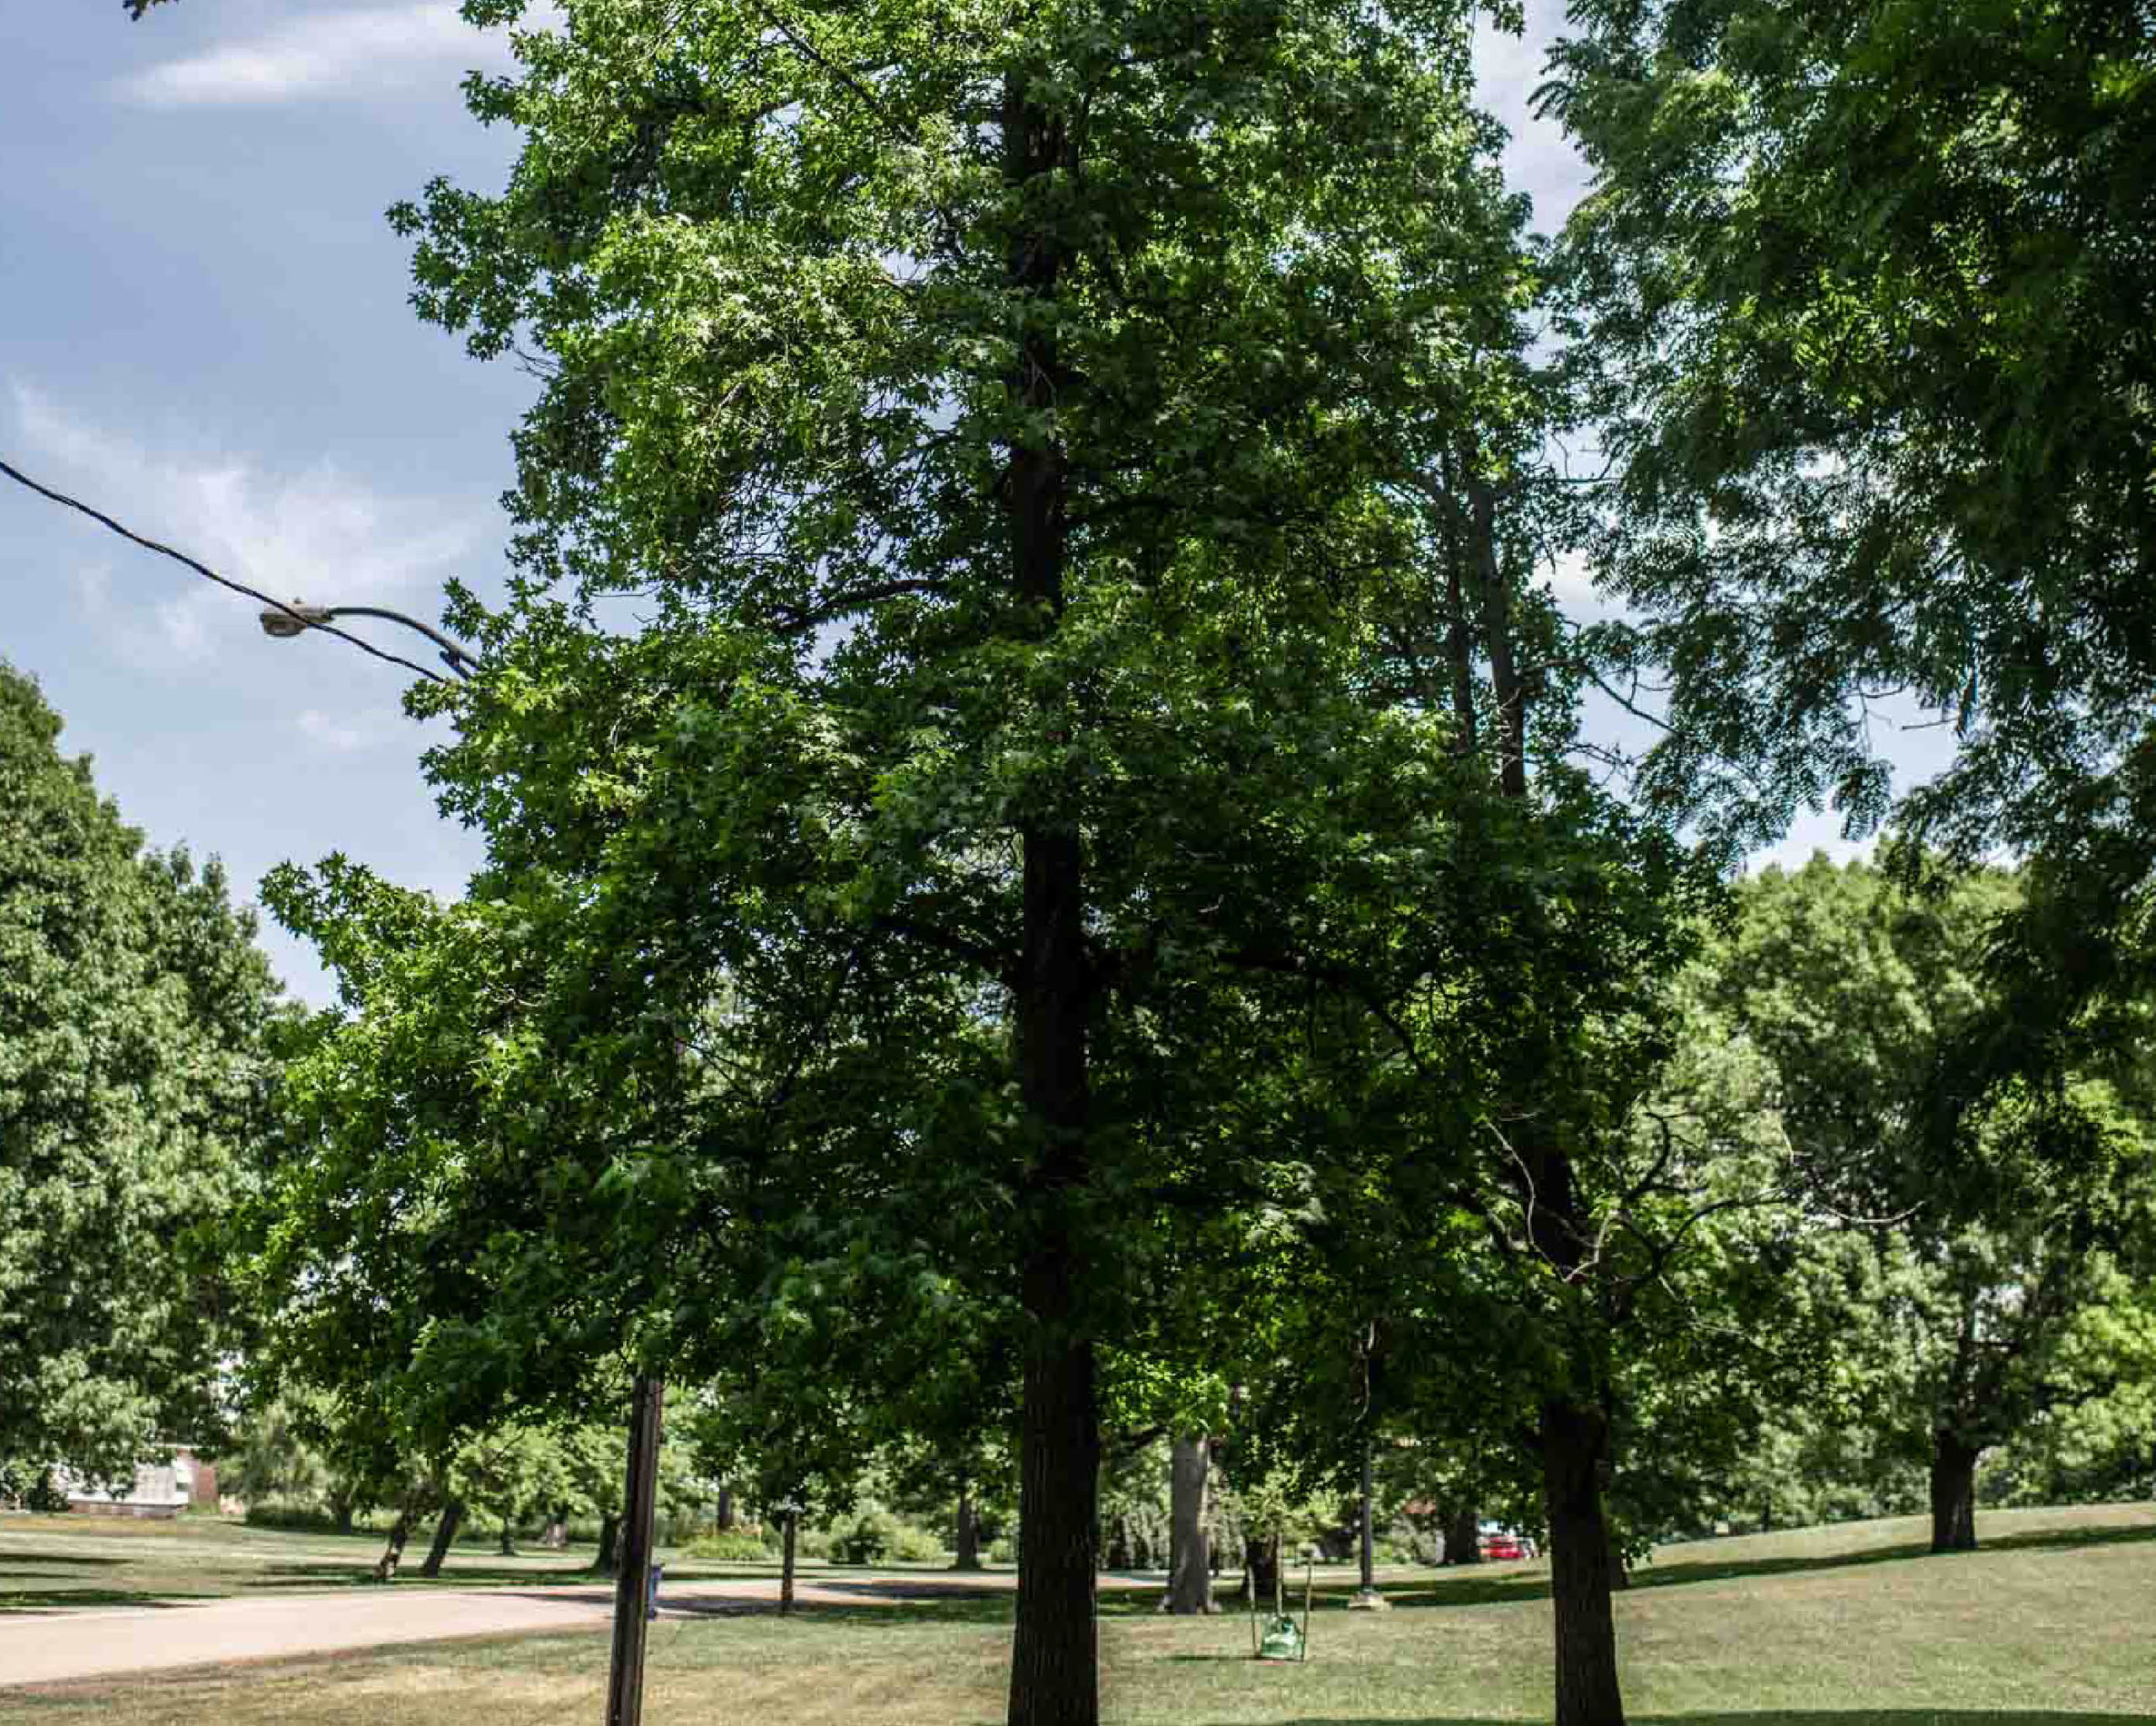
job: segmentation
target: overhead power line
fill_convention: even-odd
[[[79,512],[135,544],[177,561],[205,579],[292,617],[298,625],[339,638],[371,655],[440,683],[451,681],[439,673],[401,655],[390,652],[334,625],[309,617],[294,606],[223,575],[176,548],[135,532],[110,516],[75,498],[35,480],[2,458],[0,473],[40,496]]]

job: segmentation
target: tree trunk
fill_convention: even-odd
[[[1282,1584],[1280,1534],[1278,1530],[1246,1536],[1245,1552],[1246,1596],[1262,1606],[1278,1603]]]
[[[1479,1531],[1479,1505],[1470,1503],[1460,1508],[1445,1528],[1444,1561],[1447,1565],[1478,1563],[1481,1562]]]
[[[1526,695],[1515,665],[1509,601],[1497,553],[1495,490],[1491,483],[1470,472],[1468,478],[1473,550],[1481,579],[1485,649],[1490,661],[1499,727],[1501,787],[1508,799],[1525,798]]]
[[[798,1520],[798,1513],[789,1510],[783,1514],[782,1531],[782,1556],[779,1611],[782,1616],[790,1615],[794,1606]]]
[[[350,1497],[341,1495],[332,1495],[330,1502],[338,1534],[349,1536],[354,1531],[355,1505]]]
[[[1084,853],[1075,808],[1046,785],[1022,823],[1022,944],[1012,990],[1020,1098],[1036,1146],[1021,1194],[1020,1221],[1027,1245],[1020,1288],[1026,1334],[1021,1420],[1019,1566],[1008,1726],[1098,1726],[1099,1707],[1094,1616],[1099,1451],[1094,1349],[1083,1307],[1082,1196],[1090,1181],[1088,1024],[1094,978],[1086,946]],[[1003,483],[1018,626],[1031,640],[1051,636],[1064,611],[1068,462],[1054,429],[1059,390],[1067,386],[1049,317],[1031,318],[1007,386],[1012,403],[1042,429],[1013,437]],[[1005,183],[1022,193],[1080,165],[1063,117],[1036,100],[1026,72],[1007,73],[1001,100]],[[1051,228],[1013,234],[1004,270],[1006,286],[1034,306],[1051,307],[1057,297],[1063,248]]]
[[[619,1531],[618,1513],[609,1511],[602,1514],[597,1550],[590,1569],[595,1574],[611,1576],[616,1574],[618,1568],[617,1551]]]
[[[979,1570],[981,1567],[979,1548],[979,1527],[978,1509],[968,1489],[961,1489],[956,1511],[954,1568],[960,1570]]]
[[[733,1494],[730,1486],[721,1484],[718,1494],[716,1514],[717,1529],[722,1532],[732,1531],[735,1525],[735,1515]]]
[[[451,1499],[445,1506],[437,1521],[427,1556],[422,1565],[421,1574],[430,1579],[439,1577],[444,1562],[466,1512],[467,1507],[462,1500]]]
[[[510,1521],[505,1517],[499,1531],[499,1557],[509,1558],[516,1556],[516,1549],[514,1543],[513,1526]]]
[[[1022,1432],[1017,1604],[1008,1716],[1009,1726],[1098,1726],[1098,1695],[1094,1612],[1099,1444],[1093,1344],[1086,1339],[1054,1337],[1054,1331],[1030,1350],[1025,1370]],[[1027,1274],[1028,1312],[1061,1316],[1068,1312],[1074,1266],[1067,1252],[1037,1254]]]
[[[1545,1404],[1541,1416],[1540,1445],[1550,1537],[1556,1638],[1556,1726],[1625,1726],[1618,1675],[1611,1595],[1611,1543],[1601,1498],[1600,1471],[1607,1439],[1607,1425],[1600,1412],[1561,1400]]]
[[[1169,1582],[1159,1610],[1178,1615],[1209,1614],[1214,1611],[1206,1512],[1210,1456],[1207,1437],[1203,1433],[1176,1439],[1171,1453]]]
[[[1975,1498],[1975,1468],[1982,1451],[1943,1429],[1935,1433],[1934,1454],[1929,1472],[1929,1499],[1932,1524],[1931,1551],[1935,1553],[1973,1551],[1977,1547],[1974,1523]]]
[[[411,1520],[408,1511],[400,1510],[389,1534],[385,1551],[374,1568],[375,1580],[386,1583],[393,1580],[409,1535]]]

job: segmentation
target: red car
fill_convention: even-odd
[[[1486,1560],[1514,1560],[1531,1558],[1536,1556],[1536,1547],[1532,1539],[1496,1523],[1484,1522],[1479,1529],[1479,1548],[1481,1558]]]

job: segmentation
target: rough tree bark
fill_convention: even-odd
[[[1598,1411],[1557,1399],[1544,1406],[1540,1431],[1546,1507],[1550,1532],[1555,1628],[1557,1726],[1625,1726],[1617,1672],[1611,1598],[1611,1542],[1602,1502],[1601,1471],[1608,1437],[1607,1424]]]
[[[374,1567],[374,1578],[378,1583],[393,1581],[410,1533],[411,1518],[408,1511],[400,1510],[389,1534],[385,1551]]]
[[[602,1515],[597,1548],[590,1570],[595,1574],[611,1576],[616,1573],[618,1560],[619,1517],[616,1513],[610,1511]]]
[[[1009,1726],[1097,1726],[1099,1710],[1094,1615],[1099,1440],[1094,1349],[1081,1308],[1086,1269],[1073,1202],[1090,1178],[1088,1019],[1093,982],[1084,927],[1086,870],[1075,811],[1056,809],[1053,794],[1022,826],[1022,946],[1014,995],[1020,1096],[1038,1146],[1021,1197],[1029,1240],[1019,1287],[1026,1327],[1021,1425],[1019,1574],[1008,1712]],[[1065,453],[1052,429],[1038,441],[1013,444],[1002,489],[1011,542],[1013,585],[1027,629],[1052,633],[1063,612],[1068,474]],[[1077,168],[1077,154],[1062,118],[1039,104],[1026,72],[1008,74],[1001,97],[1006,183],[1015,189]],[[1043,321],[1024,336],[1009,386],[1012,398],[1050,426],[1063,377],[1054,341]],[[1014,235],[1005,269],[1007,286],[1038,304],[1055,299],[1063,257],[1054,234],[1038,231]]]
[[[1480,1516],[1478,1505],[1470,1502],[1458,1510],[1445,1529],[1444,1561],[1446,1565],[1478,1563],[1482,1562],[1479,1535]]]
[[[979,1547],[979,1526],[978,1509],[968,1489],[962,1489],[958,1501],[955,1520],[955,1547],[953,1568],[960,1570],[979,1570],[981,1567]]]
[[[1182,1616],[1214,1612],[1206,1517],[1210,1456],[1206,1435],[1201,1433],[1176,1439],[1171,1452],[1170,1574],[1167,1588],[1161,1603],[1160,1611]]]
[[[429,1550],[421,1568],[420,1575],[430,1579],[437,1578],[467,1510],[466,1504],[462,1499],[451,1499],[445,1506],[437,1521]]]
[[[1967,1443],[1946,1429],[1935,1432],[1934,1451],[1929,1473],[1929,1501],[1932,1526],[1931,1551],[1935,1553],[1973,1551],[1977,1547],[1974,1526],[1976,1467],[1982,1450]]]

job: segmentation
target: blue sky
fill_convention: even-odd
[[[445,579],[495,588],[506,532],[497,500],[511,477],[507,437],[533,387],[513,366],[478,365],[407,307],[407,254],[382,213],[438,173],[479,189],[500,183],[515,142],[468,119],[456,87],[467,68],[505,63],[504,45],[462,24],[451,0],[368,4],[309,0],[183,0],[131,25],[117,0],[0,8],[0,456],[254,586],[316,602],[378,603],[434,619]],[[63,748],[93,755],[99,785],[154,844],[222,854],[243,897],[272,864],[343,852],[406,884],[455,894],[479,854],[472,836],[438,818],[416,763],[428,735],[400,712],[403,675],[323,638],[274,643],[259,632],[254,607],[9,484],[0,488],[0,656],[36,676],[67,722]],[[1524,115],[1556,10],[1531,6],[1529,40],[1484,39],[1485,100],[1516,132],[1508,168],[1552,227],[1580,192],[1582,170],[1563,142]],[[311,953],[267,926],[263,943],[296,993],[320,1002],[330,991]],[[1836,831],[1831,819],[1801,827],[1782,852],[1799,858]]]

